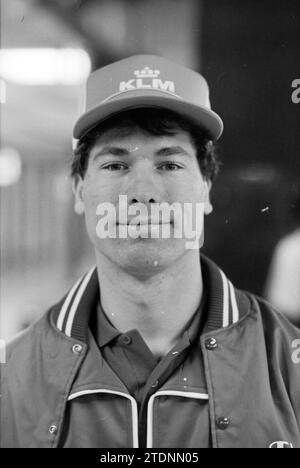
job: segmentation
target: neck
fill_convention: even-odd
[[[199,305],[202,297],[203,285],[199,255],[199,251],[191,250],[167,268],[148,278],[142,280],[121,269],[101,254],[97,253],[97,266],[101,295],[101,303],[104,311],[112,324],[122,333],[135,328],[139,331],[150,348],[161,354],[168,352],[171,347],[175,345],[177,341],[186,328]]]

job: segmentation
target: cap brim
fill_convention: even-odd
[[[159,93],[146,96],[144,92],[139,91],[129,92],[124,96],[119,96],[98,105],[93,108],[77,120],[73,132],[74,138],[79,139],[86,133],[97,125],[111,116],[126,110],[137,108],[147,107],[164,108],[175,112],[187,118],[205,129],[213,140],[217,140],[221,135],[223,131],[223,123],[220,117],[213,111],[204,107],[199,106],[174,97],[170,97],[163,93]]]

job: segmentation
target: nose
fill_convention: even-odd
[[[158,203],[158,201],[150,195],[144,194],[136,198],[129,199],[129,204],[142,203],[146,205],[153,203]]]
[[[144,167],[135,171],[130,182],[127,192],[129,205],[137,203],[142,203],[148,205],[162,202],[163,195],[162,194],[162,189],[157,178],[150,167]]]

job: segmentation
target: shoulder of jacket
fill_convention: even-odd
[[[27,328],[20,332],[5,344],[6,352],[6,364],[9,364],[11,359],[16,359],[20,362],[28,357],[35,350],[37,346],[43,345],[44,343],[50,335],[52,340],[55,339],[55,328],[52,323],[52,318],[58,307],[59,303],[52,306]]]
[[[300,338],[300,329],[293,324],[283,313],[278,310],[270,303],[266,300],[259,296],[249,292],[245,291],[237,291],[247,297],[250,303],[250,313],[254,316],[258,316],[261,320],[265,333],[269,334],[275,331],[280,334],[280,333],[285,335],[288,337],[293,337]]]

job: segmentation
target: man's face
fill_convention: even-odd
[[[204,202],[205,212],[209,213],[211,209],[209,198],[210,184],[205,181],[199,168],[196,156],[196,149],[188,133],[180,129],[171,136],[153,136],[136,129],[125,136],[115,136],[116,132],[108,131],[99,139],[90,152],[87,170],[83,180],[79,177],[74,181],[75,209],[77,213],[84,213],[89,236],[96,250],[96,255],[102,255],[121,268],[139,277],[147,277],[171,265],[190,251],[186,249],[186,238],[174,238],[174,220],[172,216],[164,219],[160,218],[160,222],[169,223],[171,235],[167,238],[150,236],[151,224],[158,223],[151,214],[151,206],[163,203],[170,205],[187,203],[191,206]],[[124,238],[100,238],[96,232],[99,217],[96,213],[99,205],[110,203],[116,208],[116,218],[112,222],[116,224],[117,233],[121,221],[118,209],[120,205],[120,195],[126,196],[127,204],[126,209],[143,205],[148,212],[147,225],[140,226],[150,234],[133,238],[129,235]],[[133,221],[134,216],[126,214],[128,224]]]

